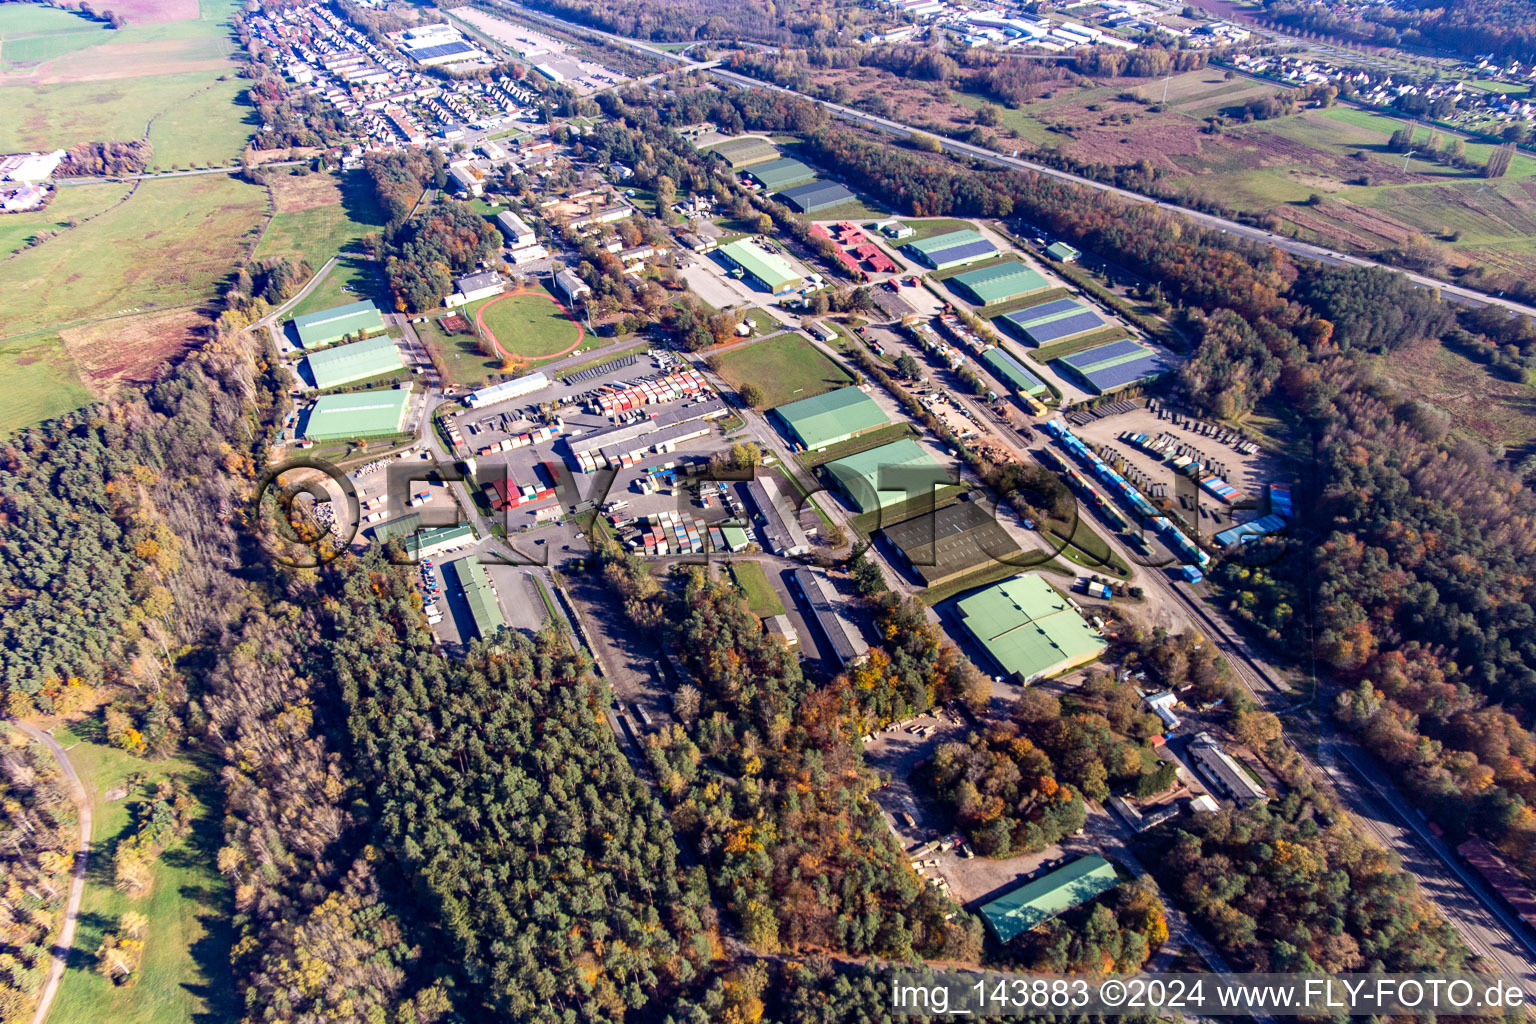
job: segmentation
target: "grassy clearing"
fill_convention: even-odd
[[[361,172],[343,172],[335,175],[309,175],[305,178],[324,178],[334,185],[335,202],[303,209],[279,210],[272,218],[257,253],[258,257],[296,256],[304,259],[316,270],[333,255],[358,250],[360,238],[370,232],[382,230],[386,220]],[[272,187],[273,194],[280,194],[295,177],[279,171]]]
[[[812,469],[828,462],[843,458],[908,437],[919,437],[921,432],[911,424],[903,422],[889,425],[825,448],[799,454],[795,457],[806,469]]]
[[[93,397],[81,382],[78,368],[57,334],[0,342],[0,385],[4,386],[7,398],[0,406],[0,437],[18,429],[38,423],[88,403]]]
[[[994,318],[1045,304],[1072,295],[1071,288],[1054,288],[1019,299],[996,304],[985,308],[985,317]]]
[[[1059,555],[1078,565],[1111,573],[1122,578],[1129,578],[1130,571],[1123,561],[1111,551],[1106,541],[1083,518],[1079,517],[1070,523],[1059,520],[1051,520],[1046,525],[1047,532],[1065,545]]]
[[[0,256],[20,250],[42,231],[65,231],[72,221],[78,222],[101,213],[123,199],[131,189],[129,184],[106,183],[100,184],[60,187],[46,208],[39,211],[0,216]]]
[[[501,372],[501,360],[487,358],[480,351],[478,338],[471,332],[451,335],[442,330],[436,317],[430,317],[426,320],[412,325],[418,336],[427,347],[439,353],[447,370],[448,382],[459,387],[480,388],[489,384],[491,376]]]
[[[388,303],[382,279],[374,262],[357,253],[342,253],[325,279],[285,315],[285,321],[297,316],[369,299],[373,300],[382,311],[389,312],[393,307]],[[312,269],[317,270],[324,262],[323,258],[319,263],[311,263]]]
[[[768,617],[784,614],[785,610],[781,600],[773,588],[762,566],[755,561],[733,561],[730,565],[730,572],[737,586],[746,594],[749,610],[760,617]]]
[[[0,320],[11,334],[111,316],[126,308],[152,309],[202,304],[213,295],[219,282],[241,261],[266,211],[262,189],[222,174],[144,182],[129,200],[50,243],[20,253],[6,264],[7,287],[0,290]]]
[[[213,867],[220,842],[220,818],[214,805],[214,782],[204,766],[186,757],[148,762],[62,728],[57,735],[80,774],[92,801],[94,823],[92,855],[74,949],[51,1019],[61,1024],[157,1024],[200,1019],[232,1019],[238,1015],[227,960],[232,939],[226,882]],[[132,786],[126,799],[106,801],[106,792],[126,785],[133,774],[150,783],[175,775],[184,778],[201,801],[190,837],[165,852],[153,868],[153,887],[135,900],[113,886],[112,852],[131,829],[128,804],[144,795],[142,786]],[[118,988],[94,972],[94,953],[104,933],[114,929],[123,912],[142,912],[149,920],[144,961],[136,983]]]
[[[531,360],[551,358],[572,347],[580,337],[578,325],[544,292],[506,296],[495,296],[465,308],[465,314],[472,322],[482,309],[485,325],[507,351]]]
[[[0,4],[0,71],[12,71],[26,65],[55,59],[67,53],[112,40],[116,34],[107,25],[68,11],[29,4]]]
[[[799,334],[788,334],[751,344],[719,356],[720,375],[736,389],[749,382],[759,387],[764,395],[764,407],[771,408],[795,400],[811,397],[850,383],[853,378]]]

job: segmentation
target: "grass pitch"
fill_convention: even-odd
[[[851,382],[853,378],[799,334],[786,334],[767,340],[751,344],[719,356],[720,375],[736,389],[750,382],[763,391],[765,409],[826,392]]]

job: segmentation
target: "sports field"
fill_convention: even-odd
[[[851,382],[852,378],[801,335],[786,334],[778,337],[744,346],[719,356],[720,375],[735,388],[751,382],[764,392],[764,409],[827,392]]]
[[[576,322],[561,304],[545,291],[509,292],[466,306],[466,314],[480,324],[504,351],[526,360],[537,361],[563,355],[579,345],[585,334],[584,328]]]
[[[136,758],[113,747],[70,734],[67,726],[59,731],[91,799],[93,814],[92,856],[72,956],[49,1020],[61,1024],[170,1024],[174,1021],[233,1019],[238,1016],[228,962],[232,933],[228,918],[226,883],[214,866],[220,841],[220,820],[211,807],[198,805],[191,835],[163,853],[152,869],[153,884],[148,892],[134,899],[114,888],[111,857],[116,846],[132,829],[129,804],[143,798],[145,785],[173,775],[187,780],[196,795],[210,780],[198,764],[182,757],[159,762]],[[95,971],[94,951],[127,911],[142,913],[148,920],[142,966],[132,986],[116,986]],[[131,787],[126,799],[106,800],[107,791],[125,787],[130,776],[142,777],[146,783]]]

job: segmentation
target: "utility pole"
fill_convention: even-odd
[[[1407,173],[1408,164],[1411,157],[1417,150],[1410,150],[1405,154],[1405,158],[1403,168],[1403,173]]]

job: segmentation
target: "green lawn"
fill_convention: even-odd
[[[24,65],[51,60],[70,52],[113,40],[114,34],[108,25],[61,9],[31,4],[8,3],[0,5],[0,71],[13,71]]]
[[[87,787],[94,813],[92,853],[73,956],[49,1020],[59,1024],[164,1024],[201,1019],[230,1020],[238,1016],[228,962],[232,934],[226,882],[213,866],[221,840],[220,818],[214,806],[217,786],[210,772],[190,758],[146,761],[59,728],[57,735]],[[177,774],[187,781],[200,802],[192,835],[163,854],[153,868],[153,886],[146,895],[132,899],[113,886],[112,852],[131,827],[128,804],[144,795],[142,786],[132,788],[127,798],[107,802],[106,793],[136,773],[149,783]],[[149,918],[145,955],[138,979],[129,987],[116,987],[95,972],[94,955],[104,933],[115,928],[121,915],[133,909]]]
[[[1111,325],[1085,334],[1075,339],[1055,343],[1032,350],[1029,354],[1036,362],[1044,364],[1060,358],[1104,344],[1132,336],[1129,331],[1118,325]]]
[[[554,357],[575,345],[581,335],[578,326],[545,291],[535,293],[495,296],[464,308],[466,315],[472,322],[481,309],[485,310],[483,318],[485,325],[507,351],[531,360]]]
[[[796,457],[805,468],[809,469],[908,437],[920,437],[920,431],[910,423],[903,422],[891,424],[816,451],[800,453]]]
[[[218,284],[244,256],[266,214],[264,190],[223,174],[143,182],[131,199],[54,241],[22,252],[5,264],[6,288],[0,288],[0,323],[8,336],[41,329],[55,330],[71,322],[96,319],[126,308],[166,308],[205,303]]]
[[[356,250],[360,239],[370,232],[381,231],[385,224],[385,218],[364,175],[360,172],[337,172],[334,177],[339,186],[340,201],[330,205],[276,213],[273,217],[256,255],[262,257],[293,255],[304,258],[315,270],[335,254]]]
[[[377,264],[354,252],[342,252],[325,279],[285,315],[285,321],[301,315],[369,299],[374,300],[382,312],[391,312],[393,308],[387,297]],[[323,258],[317,263],[311,262],[312,269],[317,271],[324,262]]]
[[[902,223],[914,229],[915,234],[907,238],[899,240],[888,240],[889,244],[900,246],[950,232],[962,230],[976,230],[976,226],[973,222],[950,218],[924,219],[902,218]]]
[[[488,385],[491,375],[501,371],[500,359],[489,359],[480,353],[478,338],[471,332],[450,335],[439,329],[436,316],[412,325],[424,345],[440,354],[446,367],[449,381],[459,387],[478,388]]]
[[[762,566],[755,561],[733,561],[730,565],[731,574],[736,584],[746,594],[749,609],[752,613],[761,617],[768,617],[783,614],[785,610],[781,600],[771,584]]]
[[[764,407],[768,408],[820,394],[851,382],[851,377],[800,334],[788,334],[751,344],[719,356],[720,375],[736,389],[749,382],[759,387],[764,394]]]
[[[40,82],[14,77],[0,85],[0,151],[67,148],[82,141],[144,138],[146,132],[155,149],[153,163],[163,168],[233,161],[258,126],[254,109],[246,101],[247,82],[239,77],[238,48],[230,37],[228,20],[238,5],[231,0],[203,0],[200,18],[172,22],[129,24],[121,30],[96,32],[102,45],[73,45],[87,40],[45,45],[55,51],[49,72],[66,81]],[[5,15],[40,24],[41,8],[24,15]],[[147,61],[164,73],[141,74]],[[80,32],[88,31],[90,23],[74,17]],[[0,60],[5,60],[11,44],[0,45]]]
[[[80,381],[79,370],[57,334],[0,341],[0,386],[4,387],[7,398],[0,406],[0,436],[7,436],[15,430],[38,423],[88,403],[93,398]]]
[[[102,184],[68,186],[59,188],[44,210],[0,216],[0,257],[25,247],[38,233],[47,230],[65,230],[71,220],[78,221],[99,214],[126,196],[131,188],[129,184],[106,183]],[[8,5],[0,5],[1,12]]]

